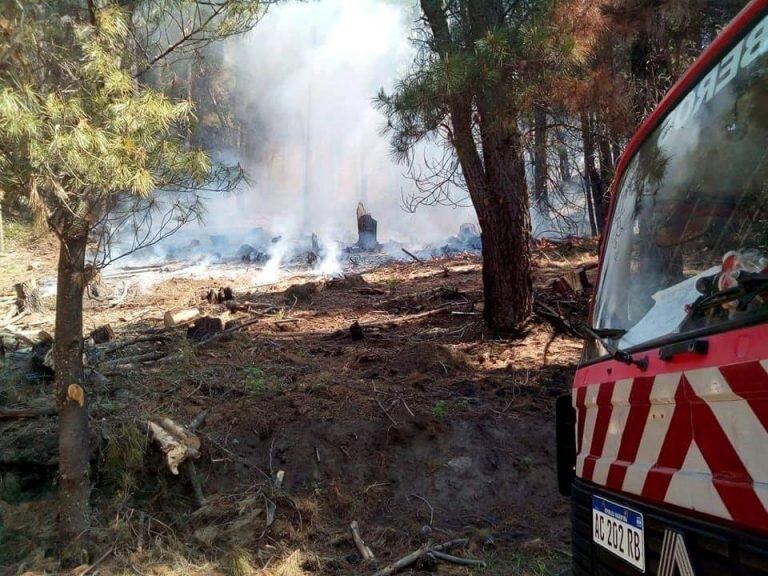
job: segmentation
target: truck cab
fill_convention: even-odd
[[[571,497],[573,570],[574,576],[651,574],[661,576],[768,575],[768,0],[753,0],[720,35],[674,87],[630,142],[618,168],[584,351],[570,394],[557,402],[558,473],[561,492]]]

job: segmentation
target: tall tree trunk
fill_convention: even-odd
[[[596,225],[599,233],[601,233],[605,224],[607,212],[605,203],[604,193],[601,183],[600,175],[596,166],[594,139],[592,123],[587,112],[582,112],[581,117],[581,125],[582,133],[585,171],[585,175],[592,199]]]
[[[54,349],[55,379],[59,417],[59,526],[61,542],[64,547],[74,543],[86,533],[90,525],[89,495],[90,491],[89,472],[89,436],[87,406],[84,389],[83,348],[82,328],[83,324],[83,292],[88,279],[85,273],[85,257],[87,241],[87,232],[70,238],[65,237],[61,240],[58,269]]]
[[[529,317],[532,309],[532,285],[530,273],[530,223],[524,159],[519,135],[516,130],[507,128],[513,122],[495,123],[502,116],[494,114],[494,98],[483,92],[476,94],[483,144],[481,157],[473,129],[473,94],[458,92],[450,96],[449,101],[452,129],[452,141],[482,230],[483,250],[484,316],[490,327],[499,331],[516,332]],[[442,0],[419,0],[433,34],[435,48],[443,59],[449,58],[452,51],[452,41]],[[489,21],[496,21],[500,13],[500,3],[483,0],[474,0],[466,5],[476,35],[484,33]]]
[[[542,217],[546,217],[548,213],[549,201],[547,188],[548,184],[547,147],[547,116],[545,108],[540,105],[534,105],[534,200],[536,205],[536,209]]]
[[[4,228],[3,215],[2,192],[0,192],[0,253],[5,252],[5,233]]]
[[[606,197],[606,208],[610,202],[609,190],[614,176],[614,166],[611,148],[610,136],[608,131],[603,123],[601,131],[594,130],[594,134],[599,134],[598,139],[598,146],[600,161],[600,171],[601,189]],[[599,125],[597,119],[595,125]]]
[[[482,233],[484,307],[484,316],[489,325],[499,330],[515,332],[527,321],[532,311],[533,295],[530,262],[531,225],[530,221],[524,161],[520,144],[511,143],[506,138],[484,143],[484,155],[486,159],[486,168],[484,192],[481,198],[474,200]]]
[[[588,183],[585,183],[584,189],[584,193],[586,201],[586,209],[590,226],[591,236],[595,238],[598,234],[598,230],[596,225],[591,190],[591,188]]]

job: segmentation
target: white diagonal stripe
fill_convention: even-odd
[[[656,463],[669,427],[670,421],[675,408],[675,396],[680,379],[680,373],[671,373],[656,376],[650,396],[650,409],[635,461],[627,469],[623,484],[623,491],[634,494],[641,494],[649,469]]]
[[[597,414],[596,398],[600,388],[600,384],[597,384],[588,386],[585,396],[585,420],[583,436],[583,440],[581,446],[581,450],[577,457],[576,468],[576,473],[577,477],[582,477],[584,461],[591,448]]]
[[[596,461],[592,479],[596,484],[605,485],[611,464],[616,460],[620,448],[622,435],[625,429],[630,410],[629,399],[634,379],[624,379],[616,382],[611,400],[612,410],[607,432],[601,456]]]
[[[697,396],[705,401],[714,414],[720,426],[753,480],[756,494],[766,508],[768,508],[768,459],[765,454],[768,443],[768,433],[747,402],[732,391],[731,387],[718,369],[709,368],[687,372],[686,377]]]
[[[673,474],[666,494],[665,501],[667,503],[730,520],[731,516],[723,502],[721,497],[713,485],[711,472],[694,440],[691,444],[681,469]]]

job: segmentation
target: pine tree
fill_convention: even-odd
[[[522,121],[541,100],[542,88],[564,70],[563,63],[578,57],[579,44],[568,29],[564,31],[552,24],[558,16],[558,3],[545,0],[526,2],[506,0],[421,0],[420,5],[426,26],[420,30],[418,45],[421,49],[411,72],[401,80],[392,94],[382,92],[378,97],[379,106],[386,114],[394,152],[404,162],[412,161],[417,145],[434,140],[446,146],[448,161],[439,166],[435,181],[429,182],[427,196],[438,202],[440,194],[447,196],[446,186],[457,185],[466,189],[476,211],[482,232],[485,319],[493,329],[518,332],[531,314],[533,298],[531,275],[531,231],[522,128]]]
[[[58,23],[52,34],[49,19],[25,24],[24,34],[39,44],[64,46],[42,74],[5,74],[6,86],[0,93],[0,188],[24,198],[27,204],[60,240],[58,268],[54,352],[56,395],[59,412],[59,494],[61,542],[76,552],[89,526],[89,468],[88,393],[83,363],[83,291],[100,267],[113,258],[109,242],[120,226],[135,224],[137,214],[150,215],[161,211],[163,194],[168,198],[164,215],[165,230],[142,231],[134,248],[173,230],[199,214],[200,206],[195,191],[204,187],[214,189],[234,183],[239,174],[213,167],[206,153],[188,147],[185,137],[192,113],[189,101],[172,101],[158,91],[139,83],[131,73],[131,62],[125,51],[129,38],[129,21],[124,10],[115,4],[91,11],[90,23]],[[32,57],[21,51],[18,57]]]

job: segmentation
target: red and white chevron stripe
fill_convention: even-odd
[[[764,360],[615,380],[574,388],[573,400],[577,415],[577,476],[612,490],[639,496],[645,500],[692,510],[754,529],[768,532],[768,361]]]

